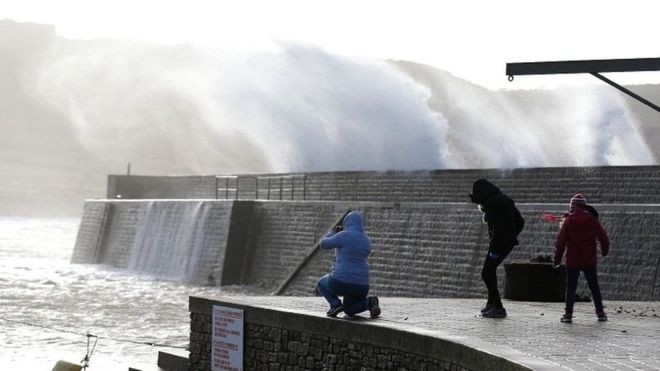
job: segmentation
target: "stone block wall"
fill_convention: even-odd
[[[283,311],[244,304],[234,299],[228,299],[220,301],[191,297],[190,302],[191,321],[189,371],[210,371],[211,352],[212,310],[214,304],[244,309],[244,368],[251,370],[394,370],[424,370],[451,371],[474,370],[529,370],[524,366],[483,351],[437,337],[418,334],[381,326],[371,326],[367,323],[318,317],[292,311]]]
[[[349,208],[361,210],[365,217],[365,228],[372,241],[372,254],[369,259],[372,293],[383,296],[468,298],[484,296],[480,273],[488,243],[486,225],[481,222],[481,215],[474,205],[463,203],[419,203],[246,201],[165,201],[110,201],[104,210],[102,201],[88,201],[72,260],[76,262],[101,263],[130,269],[131,258],[146,240],[141,233],[155,225],[164,230],[151,232],[157,238],[178,241],[176,251],[166,243],[154,245],[157,255],[176,256],[168,260],[182,266],[165,267],[167,272],[185,272],[184,281],[213,285],[232,284],[260,285],[274,292],[290,274],[293,278],[283,293],[287,295],[315,295],[315,286],[317,279],[331,270],[333,251],[319,251],[306,258],[320,236]],[[599,265],[600,283],[604,296],[609,300],[660,300],[660,205],[595,205],[601,215],[601,222],[610,234],[611,252]],[[559,224],[542,221],[543,212],[561,213],[567,211],[564,204],[517,204],[527,223],[519,238],[520,242],[506,262],[527,262],[536,256],[552,254]],[[181,228],[180,210],[170,208],[168,218],[147,211],[149,205],[165,208],[174,203],[195,205],[197,221],[188,221],[189,227]],[[182,239],[177,233],[189,234],[189,238]],[[93,233],[101,233],[100,243]],[[500,268],[500,286],[504,282]],[[138,234],[142,240],[135,242]]]
[[[238,199],[355,201],[398,202],[466,202],[474,180],[481,178],[490,179],[519,203],[565,203],[577,192],[584,192],[591,203],[642,204],[660,204],[660,194],[657,190],[660,183],[660,166],[609,166],[603,167],[535,168],[515,169],[474,169],[462,170],[330,172],[283,174],[250,174],[238,175]],[[215,176],[152,177],[111,175],[108,181],[108,198],[115,198],[115,194],[122,194],[122,198],[215,198]],[[269,180],[272,188],[270,194],[264,188]],[[230,193],[230,199],[236,198],[236,193]],[[225,193],[217,195],[222,199]]]
[[[109,265],[120,268],[127,268],[130,261],[131,251],[139,224],[139,219],[143,204],[138,202],[113,202],[109,206],[106,223],[99,247],[100,249],[96,263]]]
[[[71,263],[96,263],[101,246],[100,247],[110,206],[107,202],[85,202],[83,209],[83,215],[79,227],[73,254],[71,258]]]
[[[480,222],[480,214],[472,204],[400,204],[395,206],[377,203],[371,204],[363,203],[358,208],[365,214],[365,228],[372,241],[372,254],[369,259],[372,293],[384,296],[425,297],[482,297],[485,291],[480,275],[488,244],[486,226]],[[599,280],[603,293],[608,300],[660,300],[660,206],[623,206],[610,205],[598,207],[601,217],[601,222],[610,234],[611,254],[599,263]],[[521,243],[512,253],[506,262],[528,262],[534,257],[553,254],[559,224],[542,221],[541,215],[545,212],[566,212],[563,205],[543,204],[518,204],[527,224],[519,239]],[[314,295],[315,284],[319,277],[330,271],[333,252],[319,251],[302,267],[287,289],[284,295]],[[500,286],[504,285],[503,269],[499,269]],[[288,265],[295,270],[298,263]],[[581,290],[588,294],[585,285]]]
[[[216,176],[160,176],[120,175],[108,175],[107,197],[109,199],[216,199]]]
[[[466,202],[473,182],[480,178],[486,178],[494,182],[506,193],[511,195],[518,203],[564,203],[577,192],[584,192],[591,203],[660,203],[660,193],[655,191],[660,183],[660,166],[617,166],[611,167],[536,168],[518,169],[487,169],[371,172],[342,172],[308,173],[306,183],[308,200],[349,200],[399,202]]]
[[[88,200],[85,204],[83,216],[72,256],[72,263],[105,264],[120,268],[142,271],[166,278],[201,284],[220,284],[225,256],[225,250],[232,212],[232,202],[211,200],[207,201],[172,201]],[[154,249],[158,251],[147,251],[143,249]]]
[[[338,217],[344,213],[348,206],[341,203],[303,202],[257,202],[249,228],[251,232],[250,237],[247,241],[246,251],[249,251],[245,274],[245,283],[252,284],[257,284],[275,289],[299,261],[304,257],[306,253],[330,227]]]

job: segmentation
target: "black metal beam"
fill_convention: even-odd
[[[626,72],[660,71],[660,58],[640,58],[636,59],[620,59],[598,60],[566,61],[538,62],[510,63],[506,63],[506,76],[524,75],[547,74],[563,74],[586,73]]]
[[[660,112],[660,107],[642,97],[626,88],[603,76],[597,73],[591,73],[592,75],[614,87],[644,104],[659,112]]]
[[[660,71],[660,58],[639,58],[637,59],[620,59],[598,60],[568,61],[540,62],[510,63],[506,63],[506,75],[508,75],[509,81],[513,81],[513,77],[517,75],[563,74],[589,73],[653,109],[660,112],[660,107],[645,99],[637,94],[599,74],[605,72],[637,72]]]

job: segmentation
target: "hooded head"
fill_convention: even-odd
[[[472,203],[480,204],[482,205],[488,200],[494,196],[502,193],[499,188],[487,180],[485,179],[479,179],[473,183],[472,193],[469,196]]]
[[[361,213],[357,211],[352,211],[343,219],[343,229],[346,230],[363,231],[363,219]]]
[[[569,205],[569,209],[572,213],[577,208],[583,208],[587,205],[587,201],[585,196],[581,193],[576,193],[570,200]]]

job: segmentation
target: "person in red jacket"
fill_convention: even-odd
[[[609,240],[606,232],[600,223],[597,215],[592,212],[593,208],[587,205],[586,199],[582,194],[578,193],[570,199],[570,212],[565,218],[560,230],[555,247],[554,266],[558,267],[561,263],[565,251],[566,253],[566,305],[565,312],[560,321],[568,324],[572,321],[576,290],[580,271],[583,272],[592,294],[597,316],[599,321],[606,321],[607,317],[605,313],[597,277],[597,240],[600,244],[602,257],[608,256],[609,248]]]

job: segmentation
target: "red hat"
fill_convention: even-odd
[[[583,206],[587,204],[587,202],[586,197],[582,194],[580,193],[576,193],[570,200],[570,206],[578,205]]]

